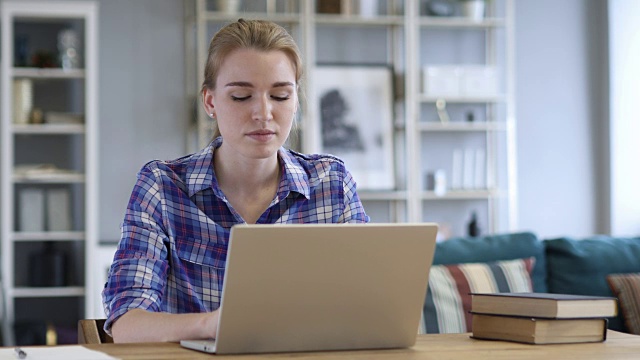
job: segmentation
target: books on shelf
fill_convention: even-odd
[[[47,180],[62,179],[74,177],[82,177],[82,173],[72,170],[59,168],[52,164],[29,164],[25,165],[18,165],[14,167],[14,174],[16,179],[27,180]]]
[[[80,113],[60,112],[54,112],[50,111],[45,113],[45,122],[49,124],[84,124],[84,114]]]
[[[552,319],[525,317],[473,314],[472,321],[473,337],[478,339],[503,340],[533,344],[549,344],[595,342],[601,342],[606,340],[607,318]]]
[[[26,232],[42,232],[45,228],[45,218],[44,205],[45,193],[44,189],[38,188],[25,188],[20,190],[18,194],[19,200],[18,206],[19,210],[19,223],[18,230]]]
[[[46,190],[47,231],[69,231],[72,229],[71,222],[71,194],[69,188],[51,188]]]
[[[611,297],[542,293],[496,293],[492,294],[478,293],[472,293],[472,312],[476,313],[551,318],[574,318],[597,317],[612,317],[617,315],[617,300]]]
[[[471,308],[473,337],[479,339],[499,340],[512,341],[533,344],[546,344],[600,342],[605,341],[608,321],[608,317],[617,316],[617,303],[615,298],[609,297],[545,293],[472,293]]]
[[[29,79],[13,79],[13,122],[16,124],[26,124],[30,122],[30,118],[33,105],[33,82]]]

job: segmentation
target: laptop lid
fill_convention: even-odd
[[[415,343],[428,281],[428,276],[434,253],[437,224],[395,224],[305,224],[241,225],[232,227],[227,260],[217,337],[214,351],[219,354],[393,348],[409,347]]]

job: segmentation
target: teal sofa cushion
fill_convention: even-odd
[[[543,242],[538,239],[535,234],[528,232],[497,235],[469,238],[454,238],[437,243],[434,258],[434,265],[444,265],[466,263],[479,263],[535,257],[535,264],[532,273],[533,291],[538,292],[547,292],[545,253]]]
[[[558,293],[578,294],[602,296],[614,296],[606,280],[607,275],[617,273],[627,273],[640,272],[640,238],[614,238],[606,236],[597,236],[580,240],[569,238],[562,238],[545,240],[547,259],[547,275],[549,292]],[[626,331],[620,312],[618,317],[610,319],[609,328],[620,331]]]

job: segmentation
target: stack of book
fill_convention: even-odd
[[[472,337],[479,339],[502,340],[534,344],[545,344],[599,342],[605,341],[608,322],[607,318],[617,316],[617,303],[615,298],[605,297],[542,293],[496,293],[492,294],[472,293],[471,311],[472,315]]]

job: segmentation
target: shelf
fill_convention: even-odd
[[[12,68],[10,74],[14,77],[20,78],[43,79],[81,79],[85,77],[85,69],[75,69],[71,70],[59,68]]]
[[[17,184],[22,184],[20,183],[29,184],[35,183],[42,184],[56,184],[79,183],[85,183],[85,178],[84,174],[68,174],[49,174],[27,175],[13,175],[13,182]]]
[[[77,286],[70,286],[68,287],[18,287],[11,289],[9,295],[18,298],[43,297],[64,297],[85,296],[85,288]]]
[[[419,97],[420,102],[434,103],[438,100],[444,100],[448,103],[488,103],[505,102],[507,97],[503,95],[485,96],[433,96],[421,94]]]
[[[4,61],[0,76],[3,90],[0,105],[3,110],[0,125],[0,165],[0,194],[2,209],[12,209],[2,213],[0,232],[3,309],[2,333],[5,346],[14,345],[24,339],[12,326],[26,314],[39,322],[44,314],[62,314],[71,322],[104,314],[98,300],[103,284],[94,282],[98,228],[99,189],[96,182],[99,170],[98,121],[99,102],[98,95],[98,1],[40,1],[35,2],[13,1],[2,2],[2,44],[12,44],[17,37],[24,37],[28,42],[29,53],[39,49],[47,51],[54,58],[67,51],[58,48],[58,34],[69,28],[76,34],[79,46],[75,48],[84,64],[83,68],[64,69],[60,67],[46,68],[16,66],[13,59],[24,58],[15,52],[21,47],[3,46],[1,56]],[[74,265],[64,270],[75,281],[59,282],[71,286],[33,287],[27,284],[47,284],[28,281],[31,265],[28,261],[32,252],[42,247],[45,242],[54,242],[66,256],[68,265]],[[51,227],[70,231],[17,231],[30,228],[17,226],[21,217],[33,215],[34,220],[47,219],[52,206],[68,212],[70,224],[65,227]],[[36,108],[42,110],[42,117],[50,122],[33,123],[14,123],[14,108],[22,110],[21,117]],[[33,313],[32,309],[23,306],[36,299],[43,308]],[[32,187],[38,192],[37,196],[22,196],[22,191]],[[22,99],[15,100],[12,95],[14,91],[22,93]],[[20,82],[23,86],[14,89],[14,82]],[[50,218],[52,223],[63,223]],[[47,227],[32,227],[39,230]]]
[[[419,130],[423,132],[459,132],[457,131],[466,132],[472,132],[476,131],[480,132],[491,131],[506,131],[506,124],[502,123],[494,122],[455,122],[443,123],[432,121],[434,122],[420,122],[418,126]]]
[[[355,26],[400,26],[404,24],[404,16],[387,16],[365,17],[354,15],[339,15],[317,14],[315,18],[315,23],[321,25],[332,25]]]
[[[345,13],[317,13],[317,0],[298,0],[299,13],[244,13],[249,18],[263,18],[299,26],[301,47],[309,71],[313,72],[317,63],[367,63],[372,62],[388,64],[399,70],[394,74],[393,131],[392,157],[396,165],[392,172],[399,188],[382,191],[358,189],[359,200],[376,205],[390,205],[385,213],[390,221],[424,221],[424,211],[443,208],[450,212],[451,223],[466,218],[469,209],[482,203],[479,213],[483,228],[489,232],[503,231],[512,225],[512,208],[515,198],[511,192],[514,187],[513,130],[515,119],[513,108],[513,43],[513,0],[495,2],[487,7],[487,17],[478,20],[463,16],[440,17],[436,16],[422,16],[425,0],[377,1],[379,10],[387,8],[373,16],[361,16],[359,12]],[[477,68],[485,66],[494,68],[497,82],[494,86],[461,86],[451,95],[441,95],[422,87],[424,65]],[[443,169],[450,172],[453,167],[452,149],[474,149],[474,158],[468,158],[462,165],[472,164],[473,173],[482,171],[483,185],[492,184],[490,189],[451,189],[442,197],[423,189],[426,170]],[[317,107],[301,113],[300,127],[304,136],[299,136],[303,151],[316,151],[323,138],[314,132],[322,128],[322,111]],[[231,21],[237,20],[237,14],[203,10],[210,6],[210,0],[197,0],[193,20],[199,25],[208,26],[205,19]],[[439,121],[435,105],[438,100],[446,100],[451,118],[446,124]],[[303,90],[317,97],[316,83],[324,87],[324,80],[317,75],[310,77]],[[194,34],[201,54],[206,53],[210,39],[202,34]],[[197,128],[200,135],[207,134],[210,124],[206,117],[200,115]],[[378,45],[363,54],[359,49],[372,41]],[[204,62],[196,61],[188,68],[196,67],[202,74]],[[466,121],[466,112],[474,112],[474,122]],[[318,53],[318,48],[335,41],[339,42]],[[342,30],[349,31],[349,37],[334,36]],[[193,92],[198,94],[199,87],[196,82]],[[403,11],[395,7],[395,3],[402,4]]]
[[[505,20],[501,18],[487,18],[481,21],[477,21],[464,17],[445,17],[425,16],[419,18],[419,24],[421,27],[444,28],[488,28],[505,27]]]
[[[13,124],[12,129],[14,134],[44,135],[55,134],[84,134],[86,130],[85,124],[29,124],[23,125]]]
[[[13,232],[12,237],[13,241],[19,242],[40,241],[83,241],[86,236],[85,232],[81,231],[58,231],[54,232]]]
[[[441,196],[437,195],[432,191],[424,191],[421,195],[423,200],[484,200],[498,196],[498,192],[495,190],[484,190],[450,190],[445,194]]]
[[[381,200],[379,201],[390,200],[395,200],[399,201],[406,200],[407,195],[407,191],[368,191],[364,190],[358,192],[359,198],[364,201],[374,201]]]
[[[297,13],[276,13],[254,12],[242,12],[242,18],[247,19],[268,19],[271,21],[278,23],[299,23],[301,15]],[[222,22],[235,21],[240,17],[239,13],[227,13],[211,11],[207,11],[204,16],[205,20],[210,21]]]

